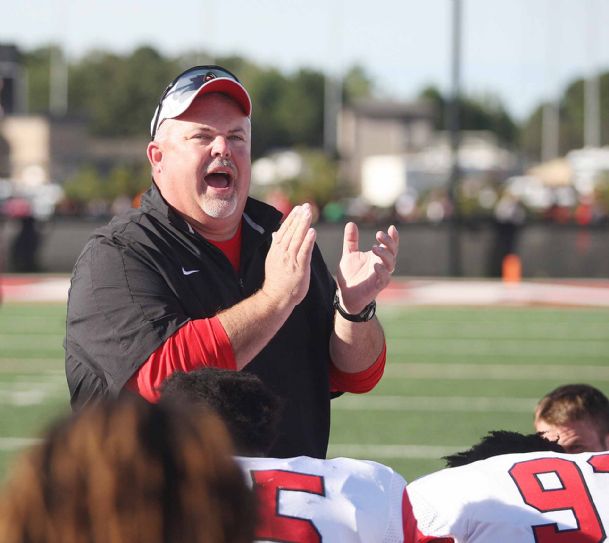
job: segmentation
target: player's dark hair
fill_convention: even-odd
[[[597,429],[602,441],[609,432],[609,400],[599,389],[587,384],[568,384],[556,388],[541,399],[537,407],[535,417],[555,426],[561,426],[575,421],[586,420],[591,422]]]
[[[446,462],[447,467],[455,467],[465,465],[476,461],[503,454],[543,451],[566,452],[557,442],[546,439],[537,433],[525,435],[517,432],[499,430],[490,432],[478,443],[468,450],[442,457]]]
[[[280,402],[276,395],[255,375],[245,371],[234,371],[207,367],[184,373],[178,371],[165,380],[161,387],[161,401],[173,401],[193,403],[202,408],[211,408],[224,420],[234,441],[238,453],[245,456],[265,456],[277,438]]]

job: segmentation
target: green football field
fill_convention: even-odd
[[[442,456],[467,448],[492,428],[532,432],[532,414],[536,401],[553,387],[570,382],[585,382],[595,385],[609,395],[609,309],[528,307],[440,308],[390,306],[378,309],[387,334],[388,362],[384,378],[373,392],[365,395],[346,395],[333,401],[333,418],[329,456],[348,456],[373,459],[394,467],[409,480],[443,466]],[[8,472],[11,459],[25,446],[33,442],[42,429],[59,414],[68,411],[68,396],[63,370],[63,347],[65,304],[40,303],[24,304],[8,303],[0,307],[0,480]]]

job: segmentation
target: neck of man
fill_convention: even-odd
[[[193,219],[193,218],[180,213],[182,217],[193,229],[193,230],[206,239],[213,241],[226,241],[232,239],[236,234],[240,225],[242,216],[240,215],[237,220],[216,219],[208,218],[209,224],[204,224]]]
[[[238,225],[225,230],[215,230],[211,231],[208,229],[201,228],[197,226],[192,225],[195,231],[200,235],[206,239],[219,242],[227,241],[233,238],[236,234],[238,229]]]

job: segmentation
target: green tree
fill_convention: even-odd
[[[434,113],[434,128],[437,130],[442,130],[446,129],[445,114],[446,116],[446,105],[444,97],[436,86],[427,86],[419,94],[419,98],[432,104]]]
[[[109,202],[120,196],[126,196],[132,199],[150,186],[151,181],[149,164],[132,165],[120,164],[112,169],[105,180],[104,193]]]
[[[104,199],[105,195],[104,181],[96,168],[90,165],[87,165],[79,170],[75,175],[66,181],[63,187],[66,198],[79,204],[84,204],[93,200]]]
[[[324,76],[321,72],[303,69],[299,71],[286,81],[285,89],[276,105],[277,118],[286,133],[286,140],[282,145],[289,147],[297,145],[317,148],[323,146],[324,86]]]
[[[303,159],[304,166],[301,175],[291,180],[287,184],[289,200],[295,203],[301,203],[307,201],[312,201],[316,203],[320,209],[336,197],[338,170],[336,162],[332,160],[321,150],[301,150],[300,153]]]
[[[192,51],[173,58],[165,58],[151,46],[142,46],[125,55],[99,50],[89,52],[81,58],[70,63],[68,83],[68,114],[88,119],[90,132],[94,135],[105,137],[145,136],[162,90],[179,72],[201,59],[210,56],[202,51]],[[301,69],[288,75],[274,68],[259,65],[239,56],[218,57],[217,62],[236,73],[250,92],[254,107],[252,119],[254,134],[252,149],[254,159],[274,149],[290,147],[297,145],[316,148],[323,146],[324,73],[313,69]],[[49,110],[49,69],[52,46],[34,50],[26,54],[26,64],[28,72],[30,111],[45,113]],[[353,66],[343,79],[344,100],[348,103],[354,99],[372,95],[371,81],[361,67]]]
[[[601,99],[600,103],[601,123],[601,144],[605,145],[609,144],[609,99],[607,99],[609,91],[609,71],[608,71],[600,75],[600,95]]]
[[[571,149],[583,147],[584,141],[584,109],[585,101],[584,97],[585,89],[583,80],[580,79],[571,83],[567,88],[560,102],[560,146],[561,154]]]
[[[69,88],[70,113],[89,116],[91,123],[91,131],[95,134],[105,136],[130,136],[147,134],[150,122],[161,92],[168,83],[180,70],[174,61],[164,59],[153,47],[140,47],[125,57],[105,52],[91,52],[75,65],[71,74]]]
[[[292,74],[285,74],[274,68],[263,67],[247,61],[240,57],[221,57],[218,62],[236,73],[249,91],[253,102],[252,124],[254,135],[252,146],[253,157],[257,158],[274,149],[305,145],[314,148],[319,148],[323,146],[324,73],[320,71],[311,69],[301,69]],[[343,83],[345,99],[350,100],[371,95],[371,85],[363,69],[359,67],[349,69]]]
[[[543,113],[544,105],[542,104],[536,108],[534,112],[530,115],[528,119],[524,121],[521,127],[519,137],[521,148],[527,156],[537,159],[541,157],[541,143],[542,133]]]
[[[286,78],[277,69],[269,69],[264,71],[258,71],[250,76],[248,82],[248,89],[253,101],[252,124],[253,135],[252,144],[252,153],[254,157],[259,157],[274,148],[284,147],[288,137],[288,133],[278,114],[277,105],[281,100],[286,91],[287,83]]]
[[[346,104],[352,104],[355,100],[372,97],[373,92],[373,86],[370,78],[366,73],[364,68],[358,65],[356,65],[349,68],[343,78],[343,99]]]
[[[504,107],[499,99],[490,95],[482,97],[461,97],[459,104],[459,119],[460,127],[465,130],[487,130],[493,132],[503,144],[513,145],[518,139],[518,127]],[[435,129],[446,129],[446,121],[448,101],[435,86],[428,86],[420,92],[419,97],[432,103],[435,110]]]
[[[27,98],[27,107],[29,112],[39,114],[44,113],[48,113],[49,109],[50,79],[50,60],[52,51],[54,47],[49,45],[42,47],[23,53],[23,60],[27,78],[28,91]]]
[[[559,142],[559,150],[562,155],[570,150],[583,147],[584,143],[585,95],[585,80],[577,79],[570,83],[559,98],[559,121],[560,125]],[[540,157],[542,141],[543,104],[540,104],[522,124],[520,136],[524,148],[529,155],[537,159]],[[609,90],[609,71],[599,75],[600,91],[601,145],[609,144]]]

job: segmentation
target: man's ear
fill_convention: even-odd
[[[162,160],[163,154],[158,142],[153,140],[148,144],[147,149],[147,156],[152,168],[153,173],[160,172],[160,168]]]
[[[609,451],[609,433],[605,435],[603,445],[604,443],[604,449],[605,451]]]

